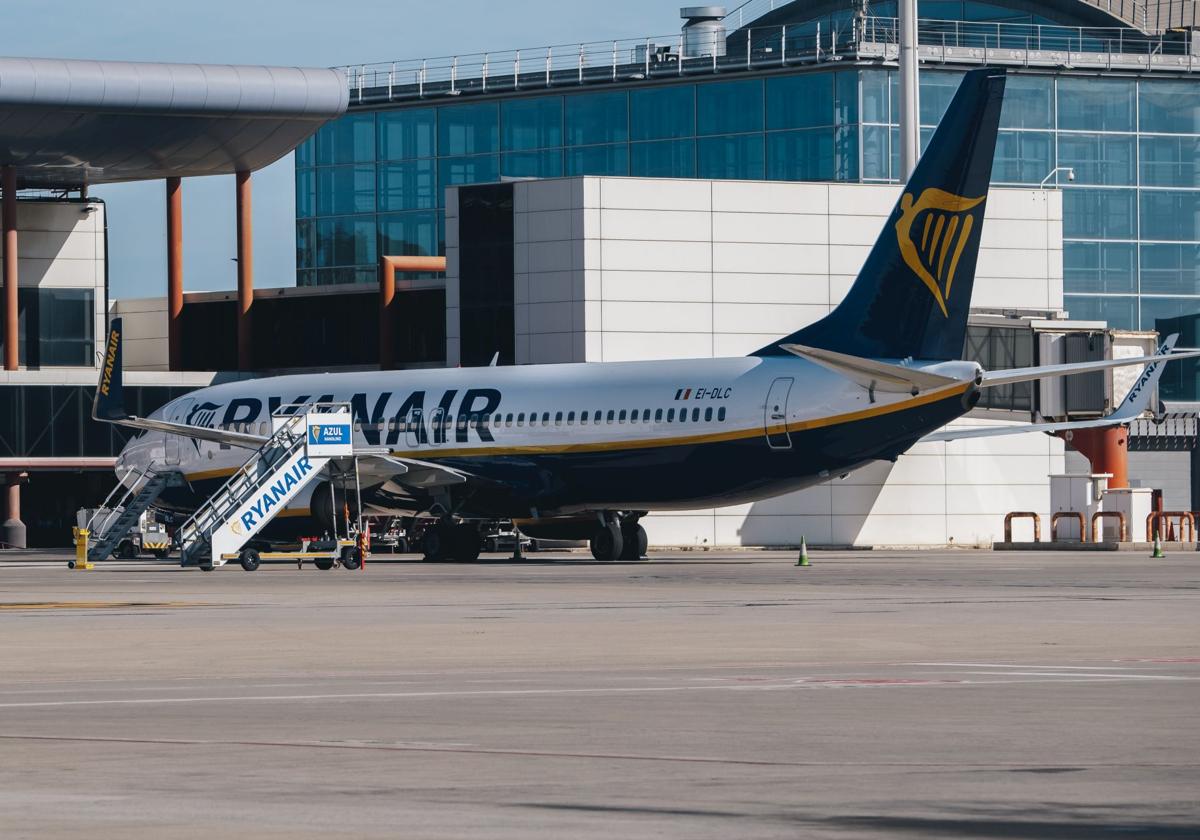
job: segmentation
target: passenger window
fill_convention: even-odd
[[[575,416],[575,412],[572,411],[567,413],[567,425],[574,425]]]
[[[506,415],[505,421],[505,425],[509,427],[513,426],[514,417],[512,413]]]
[[[639,411],[635,410],[630,413],[630,423],[638,423]]]
[[[709,407],[705,409],[705,422],[711,422],[713,417],[713,408]]]
[[[676,409],[672,408],[668,410],[667,417],[667,422],[674,422],[675,418],[675,410]]]
[[[607,423],[610,424],[614,423],[615,414],[614,410],[609,410],[607,414]]]
[[[655,416],[654,421],[657,423],[661,423],[663,418],[663,410],[658,408],[655,412]]]
[[[692,422],[699,422],[700,410],[698,407],[692,409]]]
[[[679,422],[687,422],[687,408],[683,409],[680,409],[679,418]]]
[[[548,426],[550,422],[550,416],[549,412],[544,412],[542,415],[542,426]]]
[[[642,422],[649,422],[651,413],[649,409],[644,409],[642,416]]]
[[[627,414],[626,410],[621,410],[618,417],[618,423],[624,424],[627,418]]]
[[[524,417],[525,417],[524,413],[519,413],[517,417],[517,426],[524,426]]]
[[[589,416],[589,411],[583,411],[580,415],[580,424],[584,425],[588,424]]]
[[[555,425],[560,427],[563,423],[564,414],[561,411],[555,414]]]
[[[726,418],[726,407],[719,407],[717,417],[719,422],[724,422]]]

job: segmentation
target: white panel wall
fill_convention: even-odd
[[[99,347],[105,330],[105,205],[100,202],[78,202],[19,200],[17,211],[18,247],[18,287],[69,288],[92,289],[94,293],[93,328]],[[0,237],[0,254],[3,254],[3,241]]]
[[[127,370],[158,371],[169,371],[168,314],[166,297],[139,299],[124,299],[112,302],[112,316],[123,318],[123,364]]]
[[[514,185],[516,360],[523,364],[744,355],[825,315],[847,292],[899,196],[900,186],[641,179],[589,177],[521,182]],[[894,464],[879,464],[823,486],[760,503],[724,509],[652,515],[644,522],[655,545],[794,545],[804,536],[813,544],[856,545],[987,544],[1001,536],[1003,515],[1015,509],[1049,511],[1048,474],[1063,471],[1063,443],[1040,434],[919,446]],[[978,308],[1062,309],[1061,196],[1057,191],[994,189],[989,196],[973,303]],[[448,358],[457,362],[457,271],[453,248],[447,247]],[[453,237],[456,202],[448,198],[448,247]]]

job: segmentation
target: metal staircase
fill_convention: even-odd
[[[95,538],[94,542],[89,538],[88,560],[94,562],[107,559],[138,522],[142,515],[159,497],[164,489],[179,480],[179,473],[174,470],[157,470],[147,468],[136,472],[133,482],[128,485],[122,482],[118,484],[91,518],[86,527]],[[114,499],[121,491],[125,491],[118,502],[113,504]]]
[[[235,554],[303,489],[320,475],[330,458],[309,454],[307,440],[308,416],[344,409],[341,404],[312,404],[302,412],[273,417],[275,432],[177,531],[177,540],[181,547],[182,565],[207,569],[222,565]],[[349,414],[346,408],[346,430],[349,435]]]

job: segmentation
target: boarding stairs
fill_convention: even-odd
[[[181,477],[177,470],[149,467],[132,473],[132,480],[121,481],[91,517],[85,526],[90,534],[87,556],[90,563],[107,559],[138,523],[143,513],[153,505],[167,487],[180,482]]]
[[[309,429],[333,423],[344,424],[346,438],[350,437],[350,408],[343,404],[319,403],[300,407],[290,406],[274,413],[272,435],[177,531],[176,539],[181,548],[181,565],[205,569],[223,565],[234,556],[305,488],[320,476],[332,458],[309,451]]]

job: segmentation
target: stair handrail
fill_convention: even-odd
[[[111,522],[103,534],[94,531],[93,526],[102,513],[108,514],[103,518],[106,521],[120,515],[116,509],[122,506],[147,482],[154,472],[151,465],[141,469],[131,468],[130,473],[137,475],[133,483],[127,486],[120,480],[101,504],[93,513],[84,527],[89,533],[89,540],[100,541],[111,528]],[[124,492],[116,506],[109,506],[114,497],[124,488]]]

